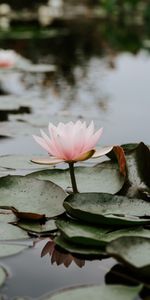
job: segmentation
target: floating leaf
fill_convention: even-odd
[[[141,273],[149,276],[150,272],[150,240],[149,238],[139,237],[123,237],[125,238],[120,238],[116,240],[111,242],[107,247],[107,253],[112,256],[116,258],[117,260],[121,261],[131,267],[137,268]]]
[[[7,274],[6,270],[2,267],[0,267],[0,287],[4,284],[7,278]]]
[[[15,255],[19,253],[28,248],[28,247],[24,245],[20,245],[10,244],[6,243],[8,244],[0,244],[0,258],[10,256]]]
[[[101,248],[99,247],[87,247],[87,244],[86,246],[75,244],[71,242],[70,242],[63,237],[63,235],[56,237],[54,240],[57,246],[58,246],[65,250],[74,254],[77,254],[87,256],[94,256],[102,258],[106,258],[107,256],[106,252]]]
[[[148,147],[143,143],[141,143],[135,147],[132,151],[127,152],[126,159],[127,166],[128,180],[128,185],[125,186],[124,193],[130,197],[136,197],[149,200],[150,196],[150,151]]]
[[[12,176],[8,176],[0,179],[0,193],[1,197],[0,202],[0,206],[13,206],[21,212],[30,213],[41,214],[45,214],[49,217],[53,217],[60,214],[64,212],[62,204],[66,196],[65,192],[59,187],[53,183],[48,181],[43,181],[27,177]]]
[[[132,225],[145,223],[150,223],[150,203],[141,199],[130,199],[126,197],[113,195],[106,193],[77,193],[79,194],[70,195],[66,198],[64,202],[64,206],[67,212],[72,216],[78,219],[84,220],[92,223],[103,224],[109,224],[115,225],[119,224],[124,225]]]
[[[0,226],[0,241],[13,240],[25,239],[29,238],[28,234],[24,231],[19,228],[16,227],[16,226],[9,224],[5,223],[1,223]]]
[[[13,222],[17,221],[16,220],[16,217],[14,215],[11,210],[1,209],[0,210],[0,222],[8,223]]]
[[[48,233],[48,232],[56,230],[57,228],[55,224],[55,221],[54,220],[50,220],[48,221],[44,224],[42,224],[42,225],[36,222],[30,222],[20,221],[16,223],[17,226],[27,231],[36,233],[41,235],[44,234]]]
[[[75,300],[80,299],[85,300],[89,299],[96,300],[100,299],[104,300],[134,300],[135,298],[138,294],[141,288],[142,287],[129,287],[118,285],[104,285],[100,286],[87,286],[75,288],[71,288],[53,295],[48,296],[42,299],[43,300]]]
[[[129,143],[125,144],[122,144],[121,146],[123,149],[124,150],[125,154],[129,154],[136,149],[139,145],[138,143]]]
[[[61,232],[65,238],[71,242],[76,243],[81,245],[96,246],[101,246],[104,244],[103,241],[105,234],[111,230],[111,228],[109,227],[98,227],[87,225],[83,223],[67,218],[66,220],[56,220],[56,224],[58,228]]]
[[[9,175],[25,175],[29,174],[38,170],[42,170],[48,167],[46,166],[42,166],[38,165],[38,166],[30,161],[31,160],[31,156],[19,155],[2,155],[4,156],[0,156],[0,177],[3,177]]]
[[[58,220],[57,219],[56,224],[58,228],[61,232],[65,238],[71,242],[76,243],[81,245],[94,246],[104,246],[109,242],[123,236],[140,236],[149,237],[150,239],[150,230],[147,230],[142,227],[133,227],[117,230],[113,229],[112,227],[92,226],[82,223],[68,218],[65,220]]]
[[[124,183],[124,176],[121,175],[119,171],[117,163],[109,162],[108,161],[97,165],[93,167],[76,167],[75,170],[77,185],[80,192],[109,192],[113,194],[117,193],[122,187]],[[52,170],[47,170],[33,173],[29,176],[43,180],[50,180],[65,189],[68,187],[71,187],[70,176],[69,169],[62,170],[58,169],[50,169]]]

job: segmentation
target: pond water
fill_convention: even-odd
[[[19,101],[20,105],[26,103],[27,107],[31,107],[31,113],[15,114],[8,111],[8,120],[1,122],[0,135],[9,137],[0,139],[1,146],[0,154],[27,154],[31,155],[44,153],[32,139],[32,134],[38,133],[40,128],[46,129],[49,121],[54,122],[80,119],[89,121],[93,119],[97,128],[103,125],[104,131],[101,141],[101,145],[119,144],[143,141],[150,145],[149,131],[150,85],[150,60],[149,49],[144,46],[144,40],[149,38],[143,32],[139,33],[139,27],[129,32],[129,28],[123,28],[126,35],[126,44],[123,38],[121,44],[121,28],[119,37],[117,25],[109,35],[107,25],[103,23],[101,25],[90,21],[90,24],[84,24],[80,33],[79,25],[65,25],[62,30],[57,28],[56,36],[47,38],[31,39],[6,37],[2,39],[1,47],[12,48],[35,63],[55,64],[57,70],[53,73],[29,72],[23,74],[15,70],[15,77],[9,73],[5,74],[5,78],[1,82],[1,93],[10,96],[10,100]],[[89,261],[80,269],[74,262],[68,267],[52,265],[48,255],[43,258],[39,257],[46,240],[45,240],[17,255],[0,260],[8,271],[9,277],[0,294],[5,295],[10,299],[16,296],[28,296],[36,299],[46,293],[74,285],[95,284],[103,283],[106,274],[115,263],[113,259]],[[1,103],[2,95],[0,101],[0,112],[2,115]]]

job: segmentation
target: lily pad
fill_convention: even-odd
[[[103,285],[101,286],[87,286],[75,288],[72,288],[58,293],[51,296],[51,295],[44,298],[41,300],[75,300],[79,299],[86,300],[90,299],[95,300],[101,299],[110,300],[134,300],[135,298],[138,294],[141,288],[142,287],[129,287],[118,285]]]
[[[123,237],[125,238],[120,238],[116,240],[111,242],[107,247],[107,253],[112,256],[116,258],[117,260],[121,261],[129,266],[133,268],[137,268],[141,273],[149,276],[150,268],[150,240],[149,238],[139,237]]]
[[[29,174],[38,170],[42,170],[49,167],[45,166],[37,165],[31,162],[31,156],[19,155],[2,155],[4,156],[0,156],[0,177],[3,177],[7,175],[25,175]]]
[[[105,246],[107,243],[120,237],[127,236],[142,236],[150,238],[150,230],[145,229],[141,226],[142,227],[133,227],[117,230],[116,230],[111,227],[91,226],[68,218],[67,220],[58,220],[57,219],[56,224],[58,228],[61,232],[65,238],[71,242],[76,243],[81,245],[94,246]]]
[[[75,254],[87,256],[94,256],[102,258],[104,258],[108,257],[106,253],[102,248],[98,247],[89,247],[82,245],[75,244],[71,242],[70,242],[63,237],[63,235],[56,237],[54,240],[57,246],[62,247],[60,248],[64,249],[69,252]]]
[[[150,165],[150,151],[148,147],[143,143],[141,143],[134,149],[136,150],[132,151],[130,155],[127,155],[127,161],[128,173],[129,181],[133,184],[137,185],[141,185],[142,182],[148,186],[149,188],[150,186],[150,181],[149,177],[150,173],[149,169]]]
[[[55,231],[57,228],[54,220],[50,220],[48,221],[44,224],[42,224],[42,225],[36,222],[30,222],[20,221],[16,223],[17,226],[27,231],[35,233],[40,234],[40,235],[45,234],[52,231]]]
[[[5,244],[3,243],[1,244],[0,245],[0,258],[6,257],[9,256],[15,255],[23,251],[28,248],[28,247],[24,245],[8,244],[9,243]]]
[[[124,176],[121,175],[117,163],[107,161],[105,162],[97,165],[93,167],[76,167],[75,169],[75,173],[77,182],[78,190],[81,192],[108,192],[114,194],[118,192],[122,187],[124,183]],[[32,177],[37,178],[41,180],[49,180],[57,184],[63,188],[64,189],[71,186],[69,169],[62,170],[58,169],[50,169],[52,170],[48,170],[32,173],[31,175]]]
[[[78,219],[84,220],[91,223],[115,225],[129,225],[142,224],[150,223],[150,203],[141,199],[131,199],[123,196],[119,196],[106,193],[77,193],[79,194],[70,195],[66,198],[64,202],[64,206],[67,212],[72,216]]]
[[[123,190],[123,194],[126,195],[131,198],[132,197],[140,198],[149,200],[150,198],[150,151],[148,146],[141,142],[139,145],[132,146],[132,145],[129,147],[131,151],[127,150],[129,146],[124,146],[126,150],[126,160],[128,179],[128,184],[125,185]]]
[[[9,224],[5,223],[1,223],[0,226],[0,241],[12,240],[27,239],[29,238],[28,234],[24,231],[21,229],[16,227],[16,226]]]
[[[0,267],[0,287],[4,284],[7,278],[7,274],[6,270],[2,267]]]
[[[0,209],[0,223],[4,222],[3,223],[15,222],[16,221],[16,217],[14,215],[11,210]]]
[[[67,194],[59,187],[53,183],[48,181],[43,181],[27,177],[12,176],[8,176],[0,179],[0,206],[4,206],[15,207],[18,211],[27,213],[44,214],[48,217],[53,217],[60,214],[64,212],[64,209],[62,204]]]

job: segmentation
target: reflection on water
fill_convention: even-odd
[[[8,119],[12,122],[6,124],[2,123],[0,131],[0,135],[30,135],[37,132],[37,127],[46,128],[49,121],[53,122],[73,120],[79,118],[89,120],[94,119],[97,127],[104,126],[104,133],[102,140],[102,144],[119,144],[129,142],[138,142],[143,141],[149,144],[149,135],[146,133],[149,126],[149,103],[150,87],[149,83],[150,71],[150,58],[147,52],[144,51],[135,56],[127,53],[117,55],[114,60],[115,68],[111,69],[108,66],[108,57],[104,58],[92,58],[88,61],[83,69],[80,67],[75,67],[74,72],[76,79],[75,83],[72,87],[63,77],[56,84],[55,77],[51,78],[51,82],[46,86],[34,84],[32,91],[26,90],[25,97],[14,98],[20,105],[29,106],[31,110],[31,114],[10,114]]]
[[[55,264],[58,266],[62,264],[66,267],[68,268],[71,264],[73,262],[80,268],[82,268],[85,264],[85,260],[81,259],[80,259],[76,257],[72,254],[66,251],[60,251],[60,249],[55,246],[55,242],[51,240],[49,240],[44,246],[41,253],[41,257],[43,257],[48,254],[51,258],[51,264],[57,263]]]
[[[94,261],[86,261],[84,268],[79,268],[73,261],[67,269],[64,265],[55,266],[56,264],[51,265],[50,257],[47,255],[41,259],[41,252],[45,244],[45,240],[39,243],[34,247],[16,256],[13,256],[2,260],[2,264],[5,264],[7,269],[9,270],[9,277],[5,286],[1,290],[1,294],[5,294],[9,297],[22,296],[27,296],[35,298],[42,296],[45,293],[57,291],[58,289],[65,288],[72,286],[88,284],[100,284],[104,283],[104,276],[114,264],[114,260],[110,259],[103,261],[96,260]]]
[[[150,86],[149,82],[150,74],[150,60],[149,51],[144,49],[144,45],[149,46],[148,28],[121,25],[103,22],[99,23],[94,20],[76,24],[64,22],[61,29],[56,23],[57,35],[50,38],[37,37],[32,39],[25,39],[22,32],[22,37],[13,39],[9,35],[1,40],[1,47],[12,48],[35,63],[47,63],[56,65],[56,71],[52,73],[34,73],[28,70],[26,75],[15,70],[15,74],[10,73],[0,76],[2,92],[7,93],[11,96],[9,100],[18,105],[24,104],[29,107],[31,113],[15,114],[7,107],[8,122],[1,122],[0,135],[12,136],[16,139],[0,140],[1,146],[1,154],[11,153],[26,154],[38,154],[42,150],[36,146],[31,136],[39,131],[39,127],[46,129],[49,121],[53,122],[73,120],[78,118],[89,120],[94,119],[97,128],[104,126],[104,134],[101,141],[102,144],[117,144],[142,141],[149,144],[149,104]],[[43,241],[31,249],[14,257],[3,259],[2,263],[9,267],[13,274],[9,278],[6,285],[1,289],[2,293],[11,297],[16,295],[38,297],[48,291],[52,291],[72,285],[81,284],[99,284],[104,282],[104,276],[114,264],[114,260],[94,261],[83,261],[65,253],[61,256],[59,251],[54,251],[53,245],[49,241]],[[0,97],[0,112],[3,113],[4,103]],[[48,252],[52,253],[52,261],[58,264],[51,265],[50,258]],[[44,246],[45,248],[42,253],[43,259],[39,257]],[[61,30],[65,30],[65,34],[61,34]],[[64,263],[68,268],[59,263]],[[82,269],[77,266],[84,266]]]

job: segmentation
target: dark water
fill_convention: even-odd
[[[62,265],[58,266],[54,265],[51,265],[50,257],[48,256],[41,258],[40,255],[42,247],[38,245],[35,249],[28,250],[23,253],[16,256],[1,260],[7,269],[8,266],[9,277],[5,286],[1,289],[1,293],[5,293],[8,297],[21,296],[27,296],[35,298],[35,299],[49,292],[54,292],[62,288],[66,288],[72,286],[88,284],[99,284],[104,283],[104,276],[109,270],[114,263],[114,260],[101,261],[101,262],[97,260],[93,261],[86,261],[84,268],[79,268],[74,262],[67,268]],[[41,242],[42,246],[44,246],[45,242]]]
[[[15,40],[8,36],[1,40],[1,47],[12,48],[35,63],[51,63],[56,64],[57,70],[55,74],[42,76],[30,76],[31,82],[30,89],[26,88],[29,84],[25,77],[26,85],[23,90],[20,80],[16,79],[15,84],[10,77],[2,90],[13,95],[20,89],[20,99],[26,95],[32,105],[32,113],[20,115],[9,114],[9,121],[1,123],[0,134],[14,136],[10,139],[1,140],[0,154],[24,154],[43,153],[41,149],[34,143],[31,135],[37,133],[41,127],[46,128],[49,121],[56,122],[60,120],[85,119],[95,121],[96,127],[104,126],[104,133],[100,144],[104,145],[143,141],[150,144],[149,129],[150,121],[149,117],[150,99],[150,74],[149,35],[146,27],[122,26],[89,21],[81,24],[61,24],[61,28],[56,24],[56,35],[51,38],[41,38],[25,39],[23,36]],[[104,282],[105,275],[114,264],[114,260],[92,261],[86,261],[85,266],[81,269],[73,262],[69,268],[62,266],[51,265],[49,257],[40,258],[41,250],[45,242],[43,241],[34,248],[29,249],[18,255],[1,260],[8,270],[9,276],[5,285],[1,290],[1,294],[6,295],[10,298],[18,295],[37,298],[46,293],[70,286],[85,284],[100,284]]]

